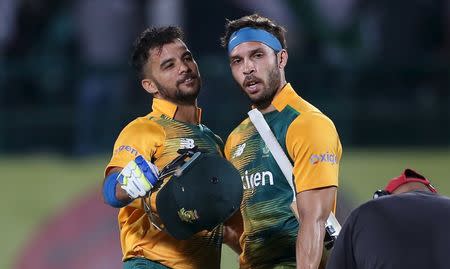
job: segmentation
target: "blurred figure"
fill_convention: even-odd
[[[184,0],[146,0],[146,5],[145,5],[147,16],[146,22],[147,21],[149,25],[161,26],[174,25],[179,25],[180,27],[184,27],[185,21],[185,11],[184,13],[185,5]]]
[[[5,60],[8,47],[13,39],[16,32],[17,1],[13,0],[0,0],[0,103],[2,103],[4,98],[5,91],[6,77],[6,65]],[[0,137],[0,148],[2,148],[2,137]]]
[[[337,240],[326,269],[370,269],[374,268],[393,269],[403,268],[416,269],[430,268],[437,269],[448,268],[448,250],[450,246],[450,198],[439,195],[428,179],[410,169],[406,169],[400,176],[390,180],[384,190],[375,192],[374,199],[360,206],[353,211],[345,223]]]
[[[0,0],[0,61],[3,57],[3,54],[5,49],[14,37],[16,33],[16,20],[18,4],[18,1],[12,0]]]
[[[337,131],[332,121],[318,109],[300,97],[286,78],[285,71],[288,61],[284,28],[270,19],[254,14],[228,22],[225,27],[225,33],[222,39],[222,46],[227,50],[232,76],[241,89],[250,100],[251,104],[261,112],[285,153],[293,166],[294,190],[292,189],[270,151],[249,118],[241,122],[228,137],[225,148],[225,155],[239,171],[243,180],[244,197],[241,209],[242,218],[238,215],[235,221],[230,221],[228,228],[236,233],[235,238],[226,238],[230,246],[239,253],[241,268],[319,268],[324,246],[325,224],[330,214],[334,210],[338,183],[339,162],[341,158],[342,148]],[[298,210],[299,221],[292,210],[293,195],[295,195],[294,211]]]
[[[360,29],[362,37],[362,45],[366,49],[366,53],[376,61],[380,61],[392,64],[404,63],[417,64],[432,56],[443,42],[442,22],[444,14],[442,11],[445,7],[445,0],[432,1],[422,0],[415,0],[411,1],[405,0],[394,1],[384,0],[359,0],[355,5],[356,19],[360,21]]]
[[[118,0],[77,0],[75,4],[75,16],[82,68],[81,80],[78,89],[76,104],[76,122],[75,153],[81,155],[96,153],[102,148],[102,141],[106,145],[110,145],[120,126],[120,116],[126,107],[125,93],[129,86],[129,80],[127,62],[132,41],[138,32],[143,17],[140,11],[141,5],[140,1]]]

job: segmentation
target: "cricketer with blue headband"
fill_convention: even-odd
[[[258,109],[262,114],[292,166],[292,188],[271,152],[249,118],[240,123],[228,137],[224,150],[227,158],[237,169],[241,175],[244,192],[241,210],[226,225],[224,242],[240,254],[240,268],[317,268],[324,265],[323,252],[326,220],[336,207],[336,197],[338,182],[339,162],[341,158],[342,148],[337,131],[332,121],[318,109],[300,97],[291,84],[287,82],[284,70],[287,64],[288,56],[284,28],[270,19],[256,14],[226,22],[225,33],[221,40],[223,46],[227,51],[233,78],[250,100],[252,107]],[[291,209],[294,193],[299,216],[299,221]]]

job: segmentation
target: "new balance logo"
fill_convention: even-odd
[[[232,158],[235,158],[241,156],[243,152],[246,145],[246,143],[242,143],[244,144],[239,145],[233,155]]]
[[[193,139],[187,138],[181,138],[180,141],[180,149],[191,149],[195,147],[195,144]]]

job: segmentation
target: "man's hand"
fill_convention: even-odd
[[[129,162],[122,170],[116,180],[121,184],[121,188],[126,191],[129,196],[134,199],[140,197],[144,197],[151,189],[156,183],[158,179],[158,169],[155,165],[151,163],[146,161],[140,154],[134,160]]]

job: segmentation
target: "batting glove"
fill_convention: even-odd
[[[128,163],[122,170],[116,180],[121,184],[121,188],[126,191],[129,196],[134,199],[138,197],[144,197],[152,188],[156,183],[158,179],[158,169],[155,165],[147,161],[140,155],[133,160]]]

